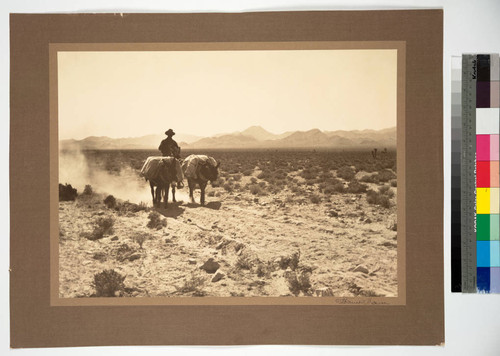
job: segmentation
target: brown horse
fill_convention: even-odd
[[[159,163],[158,171],[155,177],[149,178],[153,203],[154,207],[157,204],[161,204],[162,196],[164,200],[165,208],[168,204],[169,189],[171,185],[177,178],[176,163],[175,158],[171,157],[164,157]],[[172,201],[176,203],[175,194],[175,188],[172,188]]]
[[[204,161],[206,162],[199,162],[198,165],[196,175],[197,178],[187,177],[188,181],[189,193],[190,198],[192,203],[194,203],[193,191],[194,191],[197,185],[199,185],[201,192],[200,202],[203,206],[205,203],[205,191],[208,181],[215,181],[218,177],[218,169],[220,165],[219,161],[215,167],[210,162]]]

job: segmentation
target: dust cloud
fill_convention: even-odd
[[[83,192],[85,185],[91,185],[93,190],[98,193],[113,195],[116,198],[138,204],[143,203],[151,206],[151,195],[149,182],[139,176],[139,172],[128,166],[120,167],[120,174],[111,174],[101,167],[94,163],[89,161],[85,155],[79,150],[61,150],[59,153],[59,183],[64,184],[70,184],[77,189],[79,194]],[[176,198],[187,201],[188,194],[184,191],[176,191]]]

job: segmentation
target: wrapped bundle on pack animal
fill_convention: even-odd
[[[182,184],[183,178],[183,174],[181,166],[178,160],[173,157],[153,156],[147,158],[141,170],[141,175],[150,182],[152,198],[153,198],[153,204],[160,203],[163,197],[166,205],[168,198],[168,192],[171,184],[172,186],[172,198],[175,203],[175,184],[172,182],[177,182]]]
[[[213,167],[218,167],[216,160],[212,157],[204,155],[190,155],[184,160],[182,165],[182,169],[186,178],[198,179],[203,177],[200,177],[200,169],[202,165],[207,164]]]
[[[149,156],[146,160],[140,172],[141,176],[148,180],[156,180],[160,172],[160,168],[164,165],[171,166],[175,165],[175,172],[176,182],[182,182],[184,178],[182,169],[180,164],[178,160],[173,157],[155,156]]]
[[[201,192],[200,201],[203,206],[205,202],[205,189],[208,181],[215,181],[218,177],[218,169],[220,164],[214,158],[204,155],[189,155],[184,161],[182,165],[183,171],[188,181],[190,199],[194,204],[193,192],[197,184],[200,188]]]

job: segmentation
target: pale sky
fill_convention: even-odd
[[[58,52],[59,139],[81,139],[89,136],[134,137],[152,134],[163,134],[169,127],[178,133],[208,136],[219,133],[242,131],[253,125],[260,125],[270,132],[278,134],[287,131],[318,129],[329,130],[381,129],[396,126],[397,50],[363,50],[183,51],[154,51]]]

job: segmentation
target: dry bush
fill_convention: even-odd
[[[320,191],[325,194],[341,193],[345,192],[345,188],[343,183],[339,180],[335,178],[332,178],[326,182],[320,183],[319,188]]]
[[[94,228],[92,232],[86,232],[82,233],[82,236],[88,239],[93,241],[101,239],[106,235],[112,234],[113,232],[114,218],[110,216],[108,217],[100,217],[94,221]]]
[[[251,185],[247,185],[251,194],[260,196],[264,196],[267,195],[265,188],[258,184],[249,184]]]
[[[319,204],[321,202],[321,198],[320,196],[316,194],[312,194],[310,197],[310,201],[315,204]]]
[[[224,190],[226,190],[228,192],[233,192],[234,189],[234,185],[230,182],[226,182],[223,186]]]
[[[74,201],[78,195],[77,190],[70,185],[72,184],[68,184],[62,185],[64,184],[59,184],[59,201]]]
[[[206,292],[202,290],[202,288],[205,282],[205,278],[199,276],[194,273],[192,273],[190,278],[185,280],[183,286],[181,287],[176,287],[177,291],[184,294],[185,293],[189,293],[193,292],[193,296],[205,296]]]
[[[251,257],[245,254],[242,254],[242,255],[238,257],[235,267],[239,269],[244,269],[249,270],[253,267],[253,263]]]
[[[90,185],[85,185],[84,190],[82,194],[85,195],[92,195],[94,193],[93,190],[92,186]]]
[[[93,288],[95,288],[97,297],[115,297],[118,293],[123,291],[125,287],[123,281],[124,283],[125,276],[123,276],[119,273],[112,269],[110,270],[105,270],[101,272],[94,275],[94,280],[92,284]]]
[[[161,216],[158,212],[154,211],[152,211],[148,216],[149,221],[146,226],[151,229],[155,229],[158,230],[163,228],[167,226],[167,220],[161,217]]]
[[[349,181],[353,179],[355,175],[355,170],[348,166],[343,166],[337,170],[337,176],[347,181]]]
[[[349,184],[347,190],[348,193],[352,193],[357,194],[366,192],[368,188],[368,186],[359,182],[356,180],[352,180]]]
[[[298,273],[294,272],[290,272],[286,274],[286,278],[288,285],[290,291],[297,297],[301,292],[305,295],[311,295],[311,286],[310,277],[311,273],[306,271],[302,271]]]
[[[116,204],[115,209],[119,215],[125,215],[129,213],[136,213],[142,211],[148,211],[149,209],[146,203],[142,202],[138,204],[132,203],[128,201],[124,201],[126,202],[118,203]]]
[[[214,188],[221,187],[224,183],[224,178],[220,177],[218,177],[217,180],[213,181],[210,182],[211,186]]]
[[[137,243],[139,246],[141,250],[143,247],[144,242],[150,239],[151,237],[151,235],[144,233],[137,233],[132,237],[133,241]]]
[[[293,271],[295,271],[298,267],[300,260],[300,251],[298,251],[289,256],[283,256],[281,257],[279,262],[279,266],[281,269],[285,269],[289,268]]]
[[[269,278],[271,277],[271,273],[275,271],[275,269],[274,264],[270,261],[265,262],[265,263],[259,260],[256,262],[257,266],[255,271],[258,277],[264,277]]]
[[[114,209],[116,207],[117,203],[116,198],[112,195],[108,195],[103,201],[107,208]]]
[[[369,204],[376,205],[386,208],[390,208],[392,206],[391,199],[394,195],[394,193],[390,188],[389,186],[383,186],[379,188],[378,192],[371,190],[370,189],[367,193],[367,201]]]
[[[237,182],[241,180],[243,175],[241,173],[237,173],[237,174],[232,175],[233,180]]]
[[[362,182],[375,183],[384,183],[396,178],[396,175],[391,171],[387,169],[383,169],[378,172],[374,174],[368,175],[363,176],[361,179]]]

